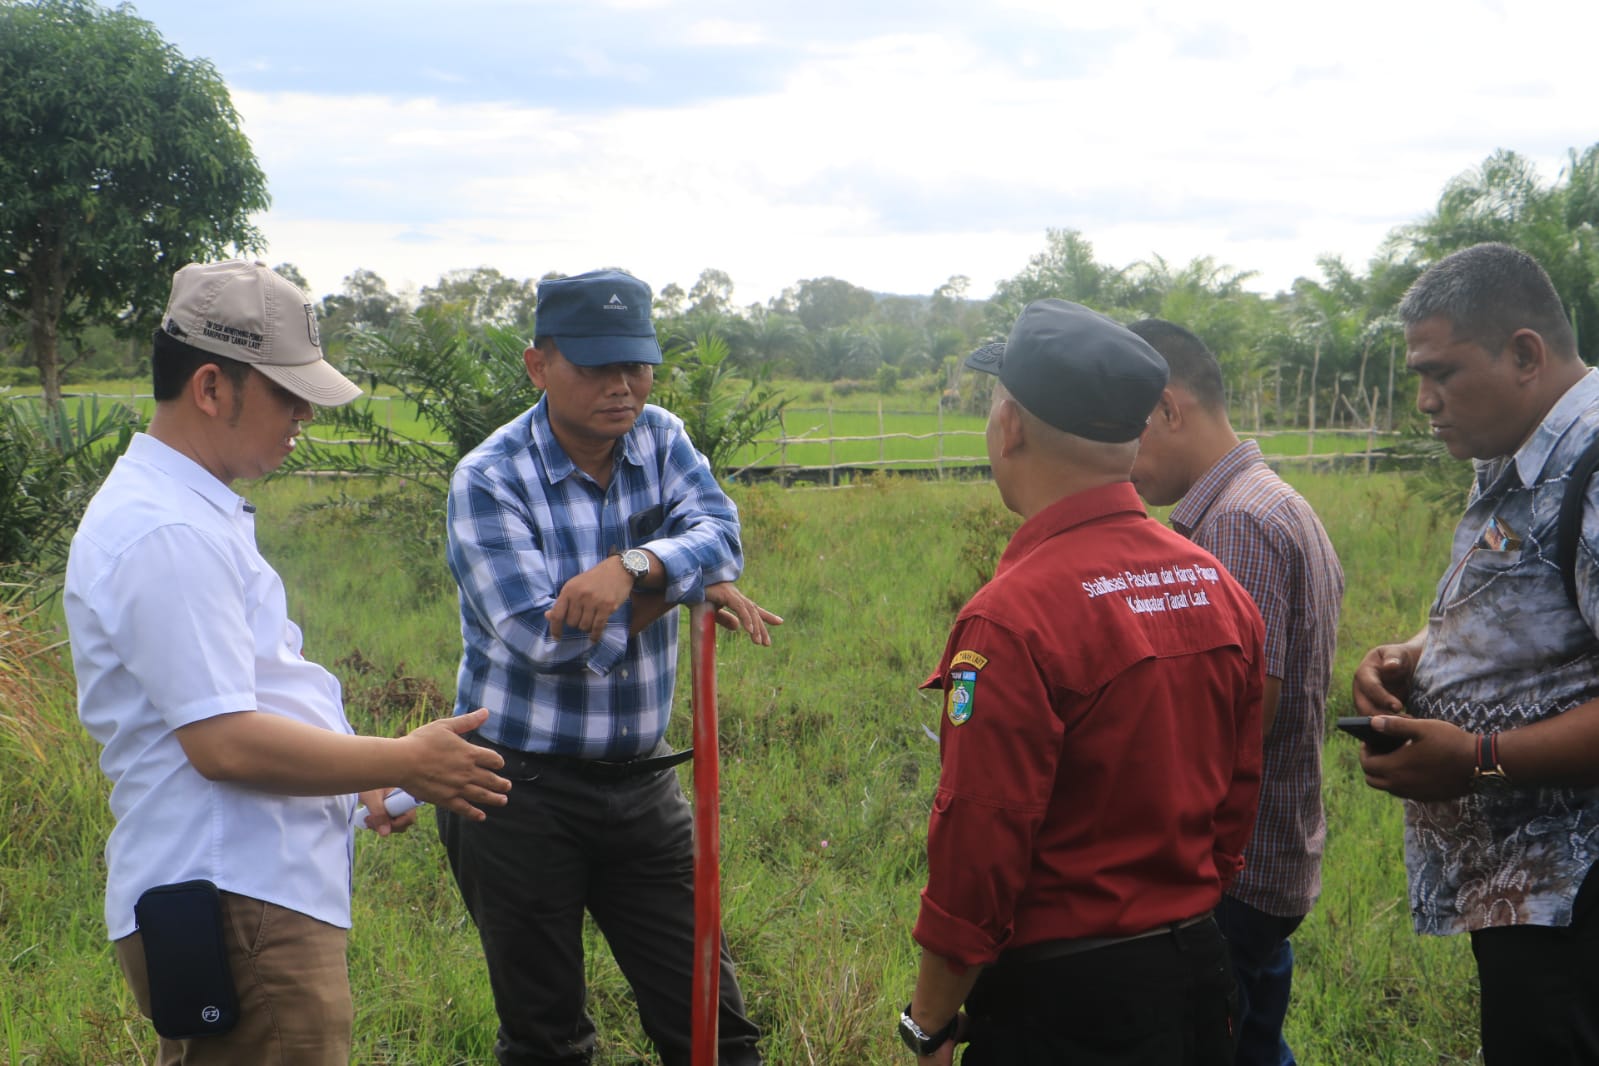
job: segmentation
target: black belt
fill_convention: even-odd
[[[555,754],[524,751],[494,742],[478,734],[470,734],[465,739],[501,754],[507,763],[501,772],[513,778],[533,776],[545,769],[556,769],[597,780],[614,781],[657,772],[676,766],[692,758],[695,750],[691,747],[659,756],[641,756],[626,760],[598,760]]]
[[[1035,962],[1072,955],[1171,933],[1212,920],[1212,912],[1208,911],[1181,921],[1159,926],[1143,932],[1126,936],[1059,939],[1030,944],[1002,953],[999,962],[1004,963],[1020,963]]]

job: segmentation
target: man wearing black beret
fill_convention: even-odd
[[[1076,304],[1047,299],[1027,306],[1004,345],[978,349],[966,365],[997,376],[987,427],[987,451],[1001,498],[1024,521],[1000,559],[995,576],[962,608],[928,688],[943,690],[940,777],[928,834],[928,879],[913,935],[923,950],[915,991],[898,1024],[901,1037],[924,1063],[951,1063],[955,1042],[969,1040],[965,1066],[1069,1063],[1230,1066],[1236,996],[1227,951],[1211,913],[1239,869],[1255,813],[1261,764],[1262,620],[1249,596],[1208,553],[1148,517],[1129,479],[1141,432],[1167,381],[1167,364],[1144,341],[1109,319]]]

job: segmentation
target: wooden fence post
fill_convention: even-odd
[[[830,399],[827,411],[829,470],[829,485],[836,487],[837,481],[837,467],[835,449],[833,415],[833,407]]]
[[[1318,338],[1314,351],[1309,394],[1308,421],[1307,456],[1315,454],[1314,447],[1317,408],[1316,401],[1316,391],[1319,366],[1319,359],[1321,343]]]
[[[780,483],[786,488],[789,482],[787,450],[788,435],[783,413],[780,409],[778,416],[780,436],[779,441],[779,466],[782,471]]]
[[[883,407],[880,395],[877,402],[877,410],[879,429],[879,470],[885,469],[886,460],[886,432],[884,420]]]
[[[1391,339],[1390,344],[1386,412],[1384,429],[1391,433],[1394,428],[1393,401],[1395,382],[1395,368],[1396,346]]]
[[[1365,473],[1369,475],[1372,471],[1373,463],[1373,454],[1378,426],[1378,417],[1380,394],[1380,388],[1374,384],[1371,391],[1368,410],[1369,418],[1365,465]]]

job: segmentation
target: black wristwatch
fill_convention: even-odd
[[[919,1056],[927,1056],[932,1054],[953,1038],[957,1029],[959,1018],[958,1010],[943,1028],[929,1035],[917,1025],[910,1013],[911,1006],[908,1002],[900,1017],[898,1025],[898,1034],[905,1045]]]

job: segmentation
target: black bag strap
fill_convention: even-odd
[[[1582,531],[1584,506],[1588,485],[1599,463],[1599,435],[1595,435],[1571,469],[1564,491],[1557,521],[1556,540],[1557,558],[1568,600],[1575,606],[1579,606],[1576,586],[1575,567]]]

